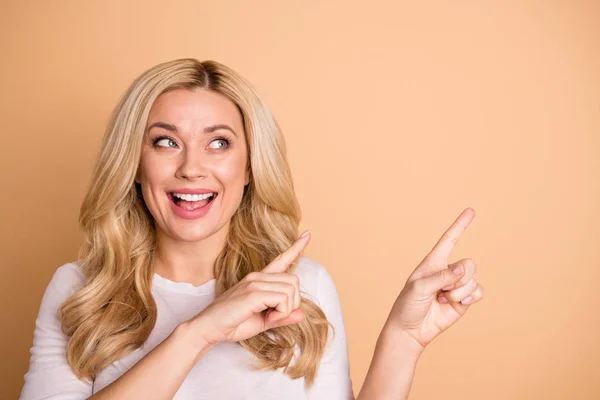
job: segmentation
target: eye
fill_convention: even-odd
[[[176,147],[177,143],[172,139],[168,137],[158,137],[153,143],[154,146],[165,147],[171,148],[172,147]]]
[[[224,149],[229,147],[230,145],[229,141],[227,139],[223,138],[218,138],[211,141],[211,143],[209,145],[210,148],[217,149]]]

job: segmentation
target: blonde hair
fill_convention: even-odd
[[[67,352],[67,360],[78,377],[92,379],[109,364],[141,346],[148,337],[156,322],[157,312],[151,289],[153,274],[152,262],[156,246],[153,219],[142,199],[140,187],[134,180],[139,163],[143,136],[151,106],[159,95],[169,90],[201,88],[220,93],[236,104],[242,116],[247,140],[252,178],[244,193],[240,206],[232,218],[227,241],[214,266],[217,296],[232,287],[250,272],[259,271],[278,255],[289,247],[297,237],[300,213],[287,160],[284,138],[274,118],[250,84],[233,70],[217,62],[181,59],[160,64],[148,70],[135,80],[117,105],[109,123],[87,193],[81,207],[80,222],[84,230],[85,242],[82,248],[82,269],[86,279],[84,287],[65,301],[59,311],[64,333],[70,337]],[[255,354],[260,368],[269,369],[282,368],[292,378],[305,377],[307,386],[312,386],[327,339],[329,324],[323,311],[311,301],[303,297],[301,307],[306,317],[299,323],[273,329],[239,343],[246,349]],[[299,346],[302,354],[291,367],[295,344]]]

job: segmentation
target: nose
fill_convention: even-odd
[[[177,171],[177,177],[183,179],[192,180],[201,179],[206,177],[206,166],[203,159],[201,152],[187,151],[187,150],[183,152],[181,163]]]

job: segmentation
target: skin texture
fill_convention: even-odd
[[[161,94],[153,105],[148,119],[139,168],[136,180],[141,186],[145,202],[156,222],[158,249],[155,271],[172,279],[199,284],[211,278],[214,260],[223,247],[231,219],[240,204],[244,188],[250,180],[247,146],[241,115],[234,103],[220,94],[203,89],[188,90],[180,89]],[[300,254],[311,238],[307,233],[261,272],[249,274],[237,285],[220,296],[194,320],[206,343],[215,344],[224,341],[241,341],[273,327],[298,322],[304,318],[302,311],[297,309],[300,305],[299,281],[296,275],[286,273],[287,268]],[[188,220],[179,217],[173,212],[168,193],[181,188],[205,188],[218,193],[208,213],[200,219]],[[267,314],[261,312],[271,308]]]
[[[225,341],[239,341],[275,327],[300,322],[305,316],[298,308],[300,300],[299,282],[289,274],[284,272],[292,261],[300,254],[310,240],[310,235],[307,231],[287,250],[270,263],[261,273],[249,275],[216,299],[212,304],[194,318],[181,324],[161,343],[118,379],[91,397],[91,399],[164,399],[173,397],[192,368],[215,344]]]
[[[247,146],[241,115],[234,103],[220,94],[202,89],[189,90],[177,89],[163,94],[157,98],[150,111],[136,180],[141,186],[144,200],[156,223],[158,250],[155,271],[169,279],[189,282],[198,285],[212,279],[212,265],[225,242],[230,220],[240,203],[244,188],[250,181]],[[172,210],[167,193],[181,188],[200,189],[209,189],[218,193],[208,214],[198,219],[188,220],[178,217]],[[220,129],[205,134],[205,129],[217,125],[226,125],[234,130]],[[171,125],[174,129],[157,126],[152,127],[156,122]]]
[[[143,144],[141,160],[136,180],[141,186],[144,199],[155,220],[157,229],[157,254],[153,270],[169,279],[199,285],[212,278],[212,266],[225,241],[230,220],[240,203],[244,187],[250,180],[246,142],[239,112],[233,103],[221,95],[201,89],[191,90],[176,90],[159,96],[151,109],[147,129],[157,122],[169,124],[171,128],[149,128]],[[216,299],[212,304],[195,317],[181,324],[161,343],[118,379],[90,398],[97,399],[161,399],[173,397],[192,368],[215,344],[224,341],[239,341],[269,329],[301,321],[305,315],[298,308],[300,304],[299,282],[296,276],[285,272],[310,241],[310,235],[307,231],[289,248],[258,273],[250,274]],[[172,211],[167,192],[182,188],[207,188],[220,193],[207,215],[195,220],[182,220]],[[204,129],[217,124],[226,124],[238,135],[223,129],[205,134]],[[231,147],[225,147],[220,137],[230,140]],[[157,140],[162,134],[171,138]]]
[[[157,232],[157,255],[154,268],[156,272],[169,279],[198,285],[212,279],[212,266],[225,241],[230,220],[240,203],[244,187],[250,179],[246,142],[241,116],[233,103],[221,95],[201,89],[191,91],[180,89],[160,95],[151,109],[147,129],[159,121],[171,127],[154,127],[148,130],[143,144],[141,160],[136,180],[141,186],[145,201],[156,222]],[[172,398],[191,369],[215,344],[225,341],[240,341],[272,328],[301,321],[299,281],[285,270],[310,242],[310,234],[306,233],[259,273],[250,274],[220,296],[209,306],[195,317],[178,326],[172,334],[119,379],[92,397],[97,398]],[[483,299],[483,289],[474,276],[476,266],[474,261],[466,259],[450,264],[449,257],[454,246],[474,217],[474,209],[466,208],[409,277],[394,304],[377,342],[372,362],[357,399],[407,399],[417,362],[426,346],[463,316],[471,305]],[[178,217],[172,210],[167,193],[182,188],[207,188],[219,193],[209,213],[200,219],[186,220]],[[205,134],[206,127],[226,123],[236,134],[223,128]],[[228,139],[230,147],[220,139]],[[170,137],[156,141],[162,135]]]
[[[411,336],[423,347],[427,346],[433,339],[446,330],[461,318],[472,304],[480,300],[483,296],[483,286],[477,282],[474,276],[476,265],[472,259],[466,259],[450,264],[449,260],[450,254],[456,243],[476,215],[473,209],[469,208],[464,210],[454,223],[442,236],[439,241],[409,277],[406,284],[395,303],[387,323],[407,332]],[[470,297],[466,304],[460,303]]]
[[[304,317],[303,311],[299,309],[300,303],[300,283],[297,275],[285,272],[289,266],[301,253],[310,241],[310,233],[307,231],[287,250],[279,256],[260,272],[248,274],[243,280],[220,296],[208,307],[197,316],[191,323],[199,326],[198,330],[203,332],[203,340],[210,345],[225,341],[241,341],[271,328],[300,322]]]
[[[448,260],[452,249],[475,216],[475,211],[467,207],[445,232],[430,252],[411,274],[395,302],[378,340],[368,373],[357,399],[361,400],[380,399],[407,399],[409,394],[417,363],[426,346],[461,318],[471,305],[483,299],[483,288],[474,277],[476,266],[474,260],[466,259],[450,264]]]

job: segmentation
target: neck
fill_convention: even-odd
[[[154,263],[154,272],[167,279],[177,282],[183,282],[190,283],[195,286],[199,286],[215,278],[214,273],[214,265],[217,257],[224,247],[229,226],[228,224],[210,236],[196,242],[187,242],[174,239],[161,230],[157,228],[157,248]]]

